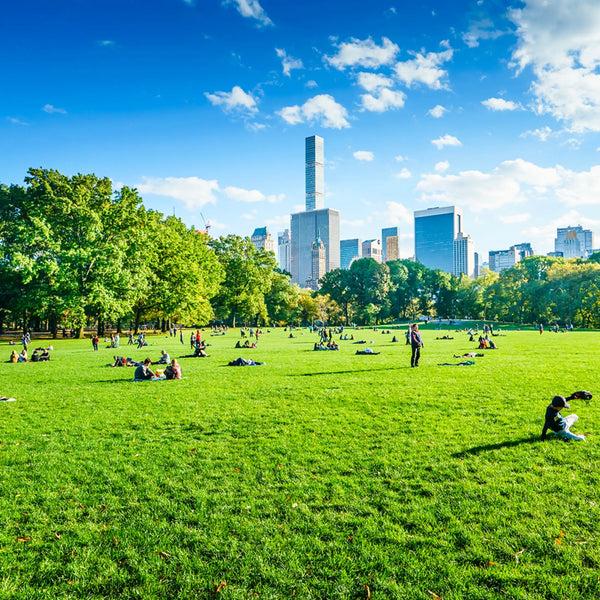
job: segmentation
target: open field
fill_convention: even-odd
[[[119,350],[92,351],[90,341],[55,340],[51,363],[0,364],[0,395],[15,396],[18,402],[0,404],[0,598],[111,598],[336,599],[373,598],[469,600],[494,598],[588,600],[600,594],[600,420],[597,409],[600,332],[544,333],[512,330],[494,340],[500,345],[468,367],[436,366],[442,362],[460,362],[451,355],[476,349],[464,333],[423,327],[425,344],[419,369],[409,368],[410,351],[401,332],[348,331],[382,354],[356,357],[357,345],[340,340],[340,352],[312,352],[316,336],[301,329],[293,340],[280,328],[263,335],[256,350],[235,350],[239,330],[209,338],[209,359],[181,359],[185,381],[130,383],[134,369],[103,367]],[[566,394],[587,388],[597,396],[590,403],[571,401],[580,419],[572,430],[592,433],[587,443],[539,442],[545,408],[554,394]],[[173,338],[154,336],[142,351],[122,345],[121,355],[157,360],[163,347],[173,358],[190,351]],[[237,368],[222,366],[239,356],[267,362],[265,366]],[[2,341],[0,355],[6,360],[12,348]],[[434,340],[445,333],[455,340]],[[390,343],[395,332],[401,343]]]

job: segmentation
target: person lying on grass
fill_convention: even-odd
[[[136,367],[142,364],[142,362],[136,361],[129,357],[126,358],[121,356],[114,356],[114,363],[107,364],[107,366],[116,367]]]
[[[150,366],[152,362],[150,358],[146,358],[142,364],[138,365],[135,371],[134,379],[139,380],[149,380],[153,378],[154,374]]]
[[[254,366],[263,365],[266,363],[262,362],[258,362],[251,359],[245,359],[241,357],[238,358],[228,363],[228,366]]]
[[[203,346],[199,344],[197,344],[195,348],[194,353],[190,355],[185,355],[178,357],[181,358],[186,358],[191,357],[189,358],[202,357],[209,357],[209,356],[206,352]]]
[[[461,355],[454,354],[453,357],[456,358],[466,357],[468,358],[479,357],[483,357],[484,355],[483,353],[469,352],[468,352]]]
[[[367,348],[364,350],[357,350],[355,354],[358,355],[377,355],[381,353],[379,352],[374,352],[371,348]]]
[[[551,430],[558,437],[564,440],[582,441],[586,441],[585,435],[579,435],[571,433],[570,429],[578,419],[577,415],[573,414],[563,417],[559,412],[564,408],[570,408],[570,405],[563,396],[556,395],[546,409],[544,426],[542,431],[541,438],[543,441],[546,437],[547,430]]]

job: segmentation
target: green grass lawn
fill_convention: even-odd
[[[316,337],[305,330],[295,331],[293,340],[280,328],[263,335],[256,350],[235,350],[239,330],[208,339],[210,358],[180,360],[186,380],[132,383],[133,369],[104,367],[117,352],[102,345],[95,353],[89,341],[55,340],[51,363],[0,364],[0,395],[15,396],[18,402],[0,404],[0,598],[145,598],[433,599],[455,600],[496,598],[588,600],[599,595],[600,423],[596,402],[573,401],[571,410],[581,417],[573,431],[592,434],[586,443],[539,442],[545,408],[553,395],[588,389],[597,395],[597,361],[600,354],[600,332],[559,333],[511,330],[494,339],[500,347],[468,367],[437,366],[442,362],[460,362],[451,355],[476,349],[465,333],[423,327],[424,348],[420,368],[410,369],[410,348],[404,344],[403,330],[384,334],[369,329],[351,332],[381,355],[355,356],[357,345],[341,340],[339,352],[312,352]],[[122,345],[121,355],[157,360],[163,347],[174,357],[190,352],[175,339],[156,335],[142,351]],[[223,366],[239,356],[267,362],[265,366],[236,368]],[[12,348],[2,341],[0,355],[7,360]],[[445,333],[455,340],[434,340]],[[395,332],[401,341],[390,343]]]

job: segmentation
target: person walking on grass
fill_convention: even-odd
[[[547,431],[550,430],[554,432],[556,436],[564,440],[582,441],[586,441],[585,435],[579,435],[571,433],[570,429],[578,419],[577,414],[571,414],[565,417],[560,414],[561,408],[570,408],[570,406],[564,397],[556,395],[546,409],[544,426],[542,432],[541,439],[545,440]]]
[[[420,349],[424,346],[419,330],[418,326],[416,323],[412,325],[410,338],[411,342],[411,367],[418,367],[420,356]]]

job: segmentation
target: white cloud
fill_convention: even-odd
[[[469,48],[474,48],[479,46],[479,40],[494,40],[508,32],[506,32],[495,29],[493,22],[489,19],[483,19],[479,21],[471,23],[468,31],[462,34],[462,39]]]
[[[481,102],[484,106],[490,110],[497,111],[511,111],[520,109],[520,105],[512,101],[507,101],[501,98],[490,98]]]
[[[400,48],[388,39],[384,37],[380,47],[370,38],[363,40],[352,38],[350,42],[337,44],[338,52],[335,56],[324,56],[323,60],[341,71],[347,67],[359,66],[369,68],[377,68],[383,65],[390,64],[394,59]]]
[[[600,29],[600,4],[595,0],[527,0],[523,8],[509,11],[509,16],[517,26],[517,46],[512,56],[513,64],[519,74],[527,67],[531,67],[534,77],[531,90],[536,99],[534,108],[538,114],[549,114],[558,120],[566,122],[570,130],[578,132],[600,131],[600,43],[598,33]]]
[[[102,40],[98,42],[99,45],[103,47],[110,47],[115,46],[116,43],[114,41],[110,40]]]
[[[401,162],[405,160],[407,158],[401,155],[398,155],[394,157],[396,161]]]
[[[272,21],[267,15],[257,0],[224,0],[223,5],[234,5],[238,11],[243,17],[255,19],[260,26],[268,26],[273,25]]]
[[[412,177],[411,173],[407,168],[403,168],[402,170],[394,175],[395,178],[402,179],[408,179]]]
[[[392,87],[394,83],[392,79],[379,74],[366,72],[360,72],[358,75],[358,84],[364,89],[369,92],[373,92],[381,88],[387,88]]]
[[[374,153],[370,151],[357,151],[353,153],[353,155],[356,160],[363,161],[367,161],[369,162],[374,160]]]
[[[361,96],[362,105],[362,109],[371,112],[384,112],[391,109],[402,108],[405,102],[406,96],[402,91],[395,91],[382,87],[376,95],[370,94],[365,94]]]
[[[170,197],[183,202],[189,210],[201,208],[206,204],[216,204],[215,192],[219,190],[217,180],[205,180],[197,177],[179,178],[172,177],[162,178],[155,178],[143,177],[142,182],[135,185],[140,194],[150,194]]]
[[[552,129],[546,125],[545,127],[527,131],[523,133],[520,137],[525,137],[530,136],[538,138],[540,141],[545,142],[553,133]]]
[[[348,116],[347,111],[341,104],[338,104],[332,96],[325,94],[320,94],[308,100],[301,106],[297,105],[283,108],[277,113],[288,123],[292,125],[305,122],[313,123],[317,122],[324,128],[340,129],[350,127],[346,117]]]
[[[441,118],[446,111],[447,113],[447,109],[440,105],[436,105],[436,106],[428,111],[428,114],[434,117],[435,118]]]
[[[449,202],[467,206],[472,210],[493,209],[504,205],[538,201],[546,203],[556,201],[571,206],[597,205],[600,194],[600,165],[592,167],[589,171],[575,172],[558,165],[548,169],[520,159],[505,161],[488,173],[477,171],[467,171],[454,175],[425,174],[416,187],[421,192],[423,201]]]
[[[45,104],[42,109],[45,112],[49,114],[67,114],[67,111],[63,108],[54,107],[53,105],[49,104]]]
[[[318,86],[317,82],[313,80],[310,80],[306,82],[305,86],[310,89],[313,89],[318,87]]]
[[[274,227],[290,228],[290,214],[285,214],[283,215],[276,215],[268,219],[265,219],[265,223]]]
[[[234,86],[231,92],[218,91],[214,93],[204,93],[207,98],[213,105],[222,107],[224,111],[229,113],[236,112],[245,113],[250,115],[256,113],[258,109],[256,101],[252,95],[247,93],[239,86]]]
[[[527,221],[531,219],[531,213],[519,213],[521,214],[505,215],[501,215],[498,217],[501,222],[506,224],[521,223]]]
[[[223,189],[223,193],[229,198],[238,202],[251,203],[266,201],[271,203],[280,202],[285,198],[285,194],[273,195],[266,195],[258,190],[248,190],[241,188],[230,186]]]
[[[448,84],[442,81],[447,77],[447,71],[440,68],[443,63],[450,60],[453,55],[453,50],[449,49],[439,53],[430,52],[426,54],[411,52],[415,58],[411,60],[403,62],[398,62],[395,67],[395,72],[397,77],[401,82],[410,87],[414,84],[422,84],[432,89],[448,89]]]
[[[392,226],[402,224],[400,223],[413,224],[413,213],[400,203],[389,201],[386,203],[387,211],[387,220]]]
[[[303,69],[304,67],[302,61],[299,59],[295,59],[287,55],[286,51],[283,49],[275,48],[278,57],[282,59],[282,64],[283,74],[291,78],[290,70],[297,69]]]
[[[7,117],[7,120],[11,123],[16,125],[27,126],[30,124],[17,118],[11,117]]]
[[[462,143],[455,137],[447,134],[441,137],[430,142],[435,145],[439,150],[446,146],[462,146]]]
[[[434,168],[436,172],[445,172],[449,167],[449,162],[447,161],[441,161],[437,163],[436,163]]]

